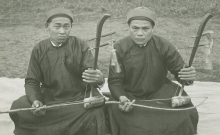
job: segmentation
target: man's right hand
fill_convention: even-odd
[[[132,104],[136,101],[134,99],[132,102],[125,96],[120,96],[119,99],[119,103],[120,101],[119,105],[119,109],[124,112],[128,112],[131,111],[132,107],[133,108]]]
[[[42,107],[46,105],[43,105],[40,101],[36,100],[35,100],[32,105],[33,108],[35,108],[35,110],[32,110],[32,113],[36,116],[42,116],[46,113],[46,109],[39,109],[39,107]]]

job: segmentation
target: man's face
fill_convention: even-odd
[[[129,27],[130,35],[132,39],[135,43],[139,45],[143,45],[145,44],[149,41],[152,36],[153,30],[152,24],[148,21],[144,20],[132,20]]]
[[[69,35],[71,28],[71,23],[70,19],[69,19],[65,17],[59,17],[52,19],[52,21],[48,24],[47,29],[48,33],[49,31],[51,41],[55,43],[57,45],[58,45],[66,41],[66,40],[69,36]]]

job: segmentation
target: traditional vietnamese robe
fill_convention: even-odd
[[[34,47],[31,56],[27,73],[25,80],[25,89],[26,95],[13,102],[11,109],[24,108],[29,108],[36,99],[47,105],[71,101],[79,101],[85,99],[86,83],[82,81],[82,73],[87,69],[93,67],[94,60],[92,54],[88,49],[89,49],[88,45],[82,40],[71,35],[61,46],[57,47],[53,46],[50,39],[43,40]],[[103,135],[105,130],[105,119],[103,107],[99,107],[91,109],[85,109],[82,104],[76,105],[69,106],[50,109],[47,110],[45,116],[35,116],[29,111],[25,111],[14,113],[10,113],[10,115],[15,124],[15,129],[14,131],[15,135],[78,135]],[[96,90],[93,95],[100,95]]]
[[[114,67],[110,66],[108,82],[109,88],[112,95],[112,100],[118,100],[120,96],[127,96],[131,101],[135,99],[137,104],[141,104],[156,107],[167,108],[171,108],[171,100],[160,101],[162,100],[154,101],[140,101],[142,100],[161,99],[165,99],[173,97],[175,93],[179,93],[180,87],[171,81],[166,77],[168,70],[179,80],[178,73],[184,66],[184,61],[178,52],[172,44],[163,38],[154,35],[145,46],[141,47],[133,42],[130,36],[128,36],[116,42],[114,46],[116,50],[117,59],[122,72],[117,73]],[[123,112],[118,109],[118,105],[114,104],[115,105],[108,105],[108,109],[112,135],[183,135],[192,135],[197,133],[198,114],[196,109],[181,111],[174,111],[158,110],[136,107],[135,107],[129,112]],[[192,106],[192,104],[185,106],[186,107]],[[184,91],[183,95],[187,95]]]

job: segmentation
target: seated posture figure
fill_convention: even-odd
[[[30,59],[27,75],[25,79],[25,89],[26,95],[13,102],[11,109],[26,108],[33,107],[37,109],[33,111],[24,111],[9,114],[15,125],[14,135],[19,135],[103,135],[105,130],[105,119],[103,107],[98,107],[87,109],[85,109],[83,104],[79,104],[65,107],[53,108],[47,110],[38,108],[46,105],[50,105],[60,103],[76,101],[80,101],[84,99],[87,92],[85,88],[90,89],[86,86],[92,83],[93,86],[102,85],[104,78],[100,70],[92,70],[94,63],[93,57],[86,42],[74,36],[69,36],[72,27],[73,15],[70,10],[62,8],[56,8],[51,10],[47,13],[46,24],[45,23],[46,29],[51,37],[40,42],[33,48]],[[101,94],[95,89],[93,91],[93,95],[99,96]]]
[[[131,106],[133,101],[138,104],[162,108],[171,108],[171,100],[154,100],[155,99],[167,99],[171,98],[179,93],[180,87],[167,78],[168,71],[170,71],[176,78],[180,82],[185,81],[186,84],[191,84],[195,78],[195,67],[184,67],[185,63],[180,55],[173,45],[165,39],[152,33],[157,16],[153,11],[145,7],[138,7],[128,12],[127,17],[127,22],[129,27],[130,35],[123,38],[115,43],[114,46],[119,66],[121,70],[116,70],[114,66],[110,66],[108,82],[109,88],[112,96],[111,100],[117,100],[121,103],[119,105],[113,104],[108,105],[108,109],[112,135],[193,135],[197,133],[198,113],[196,109],[177,111],[158,110],[136,107]],[[191,102],[187,105],[183,106],[183,108],[193,106]],[[184,90],[183,95],[188,95]],[[155,101],[143,101],[145,100],[153,100]]]

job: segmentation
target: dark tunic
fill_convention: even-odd
[[[86,83],[82,81],[82,74],[84,70],[93,66],[93,62],[94,60],[92,54],[88,49],[89,49],[88,45],[82,40],[71,35],[60,47],[54,47],[49,39],[43,40],[35,46],[32,52],[27,73],[25,80],[25,87],[26,95],[13,102],[12,109],[31,107],[32,104],[36,99],[47,105],[69,101],[79,101],[84,99],[86,87]],[[84,109],[83,104],[80,105],[76,105],[57,108],[47,110],[46,115],[39,117],[33,115],[30,111],[26,111],[15,113],[11,113],[10,115],[15,124],[15,129],[14,133],[17,135],[55,135],[91,134],[104,135],[105,125],[104,112],[103,107],[101,107],[90,109]],[[94,91],[94,95],[99,95],[98,91]]]
[[[45,100],[44,102],[60,101],[67,100],[71,100],[79,98],[80,96],[84,94],[86,87],[86,83],[82,81],[82,72],[93,65],[93,57],[90,51],[88,51],[89,47],[85,42],[75,37],[69,37],[68,40],[59,47],[52,46],[51,41],[47,39],[41,42],[35,46],[32,52],[28,70],[27,75],[25,81],[25,89],[27,96],[31,103],[36,99],[41,101]],[[41,89],[40,86],[40,82],[42,82]]]
[[[108,82],[110,91],[113,97],[113,100],[118,100],[120,96],[127,96],[131,100],[136,99],[136,103],[150,106],[166,108],[171,108],[171,100],[148,102],[139,100],[163,99],[170,98],[174,96],[177,91],[178,94],[180,87],[166,77],[168,70],[174,75],[179,82],[178,73],[184,66],[184,61],[178,52],[172,44],[159,36],[153,35],[145,47],[141,47],[133,42],[129,35],[115,43],[114,48],[115,46],[118,61],[122,71],[118,74],[110,65]],[[112,135],[134,135],[132,134],[145,135],[192,135],[196,133],[198,118],[198,114],[196,109],[185,111],[164,111],[135,107],[128,113],[121,112],[118,108],[118,105],[108,105]],[[191,104],[185,107],[192,106],[192,102]],[[187,95],[184,91],[183,95]]]

